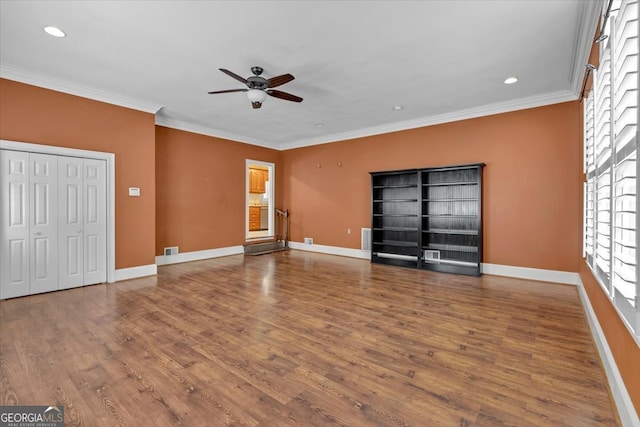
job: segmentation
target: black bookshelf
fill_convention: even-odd
[[[482,172],[484,164],[466,165],[372,173],[372,262],[383,263],[428,269],[437,271],[480,276],[481,272],[482,252]]]
[[[404,266],[418,267],[419,248],[418,242],[420,224],[419,199],[420,197],[418,171],[399,171],[379,174],[373,172],[372,177],[372,261]]]

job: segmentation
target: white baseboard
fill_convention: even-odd
[[[513,266],[483,263],[482,268],[483,273],[487,274],[505,276],[533,280],[575,285],[578,284],[579,277],[578,273]],[[364,259],[371,259],[371,252],[363,250],[332,246],[313,244],[307,244],[300,242],[295,242],[291,241],[288,246],[292,249],[322,253]]]
[[[484,274],[504,276],[540,281],[559,283],[563,284],[578,285],[579,277],[578,273],[552,270],[513,266],[482,263],[482,271]]]
[[[195,261],[232,255],[243,254],[244,250],[243,246],[231,246],[233,247],[228,247],[181,253],[175,255],[163,256],[156,256],[156,264],[157,266],[194,261]]]
[[[604,366],[610,389],[614,399],[618,412],[623,427],[633,427],[640,426],[640,420],[629,395],[605,336],[601,328],[598,320],[579,275],[578,274],[577,285],[580,296],[594,340]]]
[[[157,267],[156,264],[146,265],[128,268],[120,269],[115,270],[115,280],[120,281],[132,279],[142,277],[149,276],[157,274]]]
[[[348,248],[331,246],[314,244],[307,244],[299,242],[294,242],[290,241],[288,246],[292,249],[315,252],[334,255],[344,256],[363,259],[370,259],[371,255],[370,251]]]

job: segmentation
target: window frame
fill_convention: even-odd
[[[627,25],[638,25],[638,0],[615,0],[607,28],[608,38],[599,45],[601,62],[598,70],[593,72],[593,85],[584,105],[584,170],[585,176],[583,202],[583,256],[588,266],[636,342],[640,345],[640,218],[638,210],[638,178],[640,174],[638,124],[638,86],[629,88],[626,82],[632,72],[639,76],[637,67],[624,67],[629,56],[638,55],[638,28],[632,29],[629,36],[620,38],[620,47],[616,43],[619,12],[632,14],[635,9],[635,15],[625,16],[623,31],[628,31]],[[635,247],[631,247],[626,239],[630,235],[635,235]],[[635,201],[635,212],[623,207],[634,204],[628,202],[628,197]],[[634,192],[629,192],[626,186],[630,178]],[[635,129],[635,133],[628,133],[629,122]],[[628,114],[628,108],[635,109],[635,117]],[[628,162],[635,163],[635,176]],[[616,121],[624,116],[622,128]],[[619,59],[623,62],[621,68],[615,63]],[[628,94],[635,89],[635,99]],[[635,286],[635,295],[628,291]],[[633,252],[635,256],[629,256],[627,252]],[[621,286],[629,282],[632,286]]]

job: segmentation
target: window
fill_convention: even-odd
[[[593,87],[584,104],[584,165],[586,176],[584,188],[584,222],[583,251],[587,262],[629,327],[640,337],[640,293],[638,257],[639,236],[637,232],[639,219],[637,214],[638,150],[638,60],[639,55],[638,22],[638,0],[614,0],[607,26],[608,38],[600,44],[600,65],[594,73]]]

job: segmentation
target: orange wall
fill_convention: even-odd
[[[485,163],[483,192],[484,262],[565,271],[578,271],[581,243],[581,219],[582,187],[577,171],[581,170],[581,103],[571,102],[346,141],[283,151],[285,207],[291,210],[291,240],[299,242],[305,237],[313,237],[316,244],[355,248],[360,248],[360,228],[370,226],[370,171],[374,171],[474,163]]]
[[[116,269],[151,264],[155,264],[155,180],[154,115],[8,80],[0,78],[0,139],[104,152],[115,153],[116,205]],[[130,186],[140,187],[142,196],[137,198],[128,198],[128,190]]]
[[[581,262],[579,274],[592,306],[598,318],[599,322],[625,384],[637,413],[640,413],[640,371],[639,367],[640,359],[640,349],[615,310],[610,300],[596,280],[585,262]]]
[[[275,150],[158,126],[156,130],[156,184],[157,192],[156,255],[162,255],[164,247],[179,246],[180,253],[233,246],[245,243],[246,218],[245,213],[246,199],[245,164],[247,159],[276,163],[276,206],[280,206],[278,197],[282,186],[279,159],[281,154]]]

